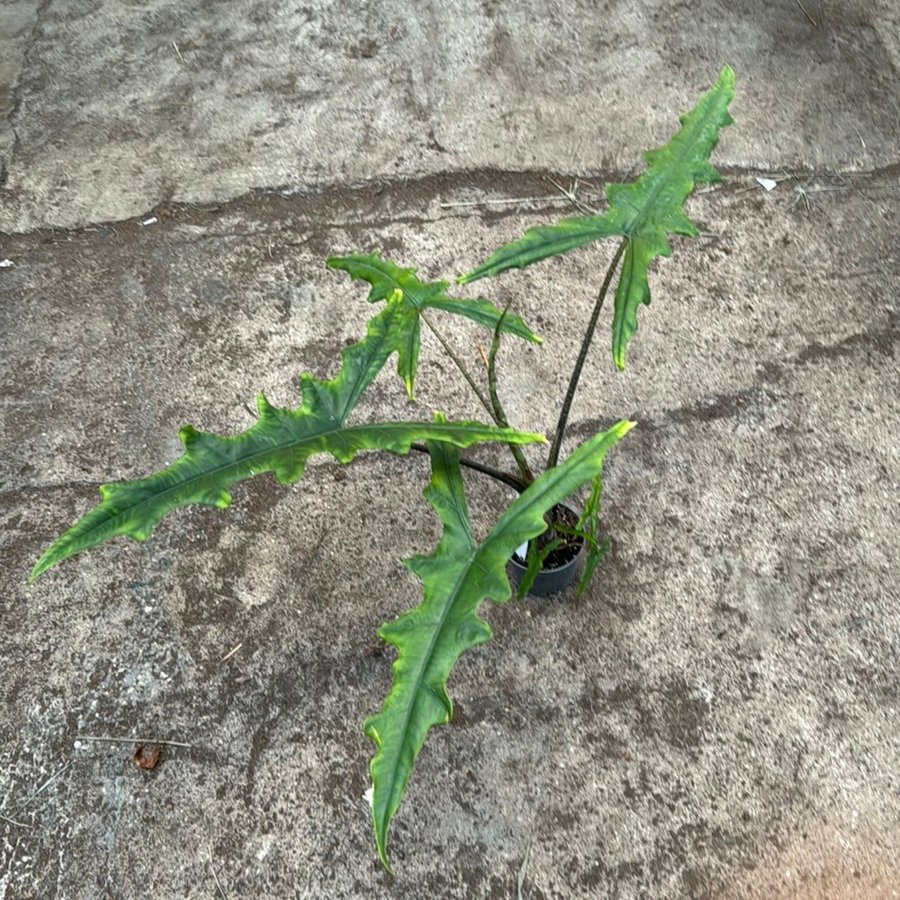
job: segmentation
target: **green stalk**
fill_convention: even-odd
[[[553,469],[558,463],[560,450],[571,407],[578,384],[596,328],[599,315],[617,267],[628,241],[623,239],[607,271],[596,301],[565,396],[548,457],[547,469]]]
[[[512,299],[507,303],[495,329],[488,357],[488,378],[489,394],[493,410],[494,422],[501,427],[509,427],[502,424],[508,421],[497,390],[496,356],[499,349],[501,329]],[[519,468],[522,478],[526,485],[531,483],[536,479],[526,459],[520,448],[510,444],[510,449]]]
[[[470,387],[489,415],[493,416],[493,410],[488,400],[483,394],[472,376],[461,359],[458,356],[437,328],[431,323],[429,319],[424,313],[420,311],[420,318],[432,332],[439,342],[444,350],[457,367]]]
[[[507,485],[521,494],[527,488],[528,484],[524,481],[514,476],[490,466],[476,461],[460,458],[458,463],[462,466],[487,475],[491,477],[495,480]],[[410,448],[411,450],[424,453],[428,453],[429,451],[426,445],[419,443],[413,443]]]
[[[457,367],[487,412],[498,426],[501,420],[497,414],[497,409],[484,395],[463,362],[458,356],[440,332],[430,321],[422,311],[419,316],[437,339],[447,354]],[[534,478],[523,455],[513,444],[508,445],[519,468],[526,486],[532,482]],[[502,315],[495,333],[495,341],[499,342],[498,334],[504,318]],[[493,473],[487,472],[495,477],[498,473]],[[492,353],[496,352],[492,344]],[[500,478],[501,482],[507,479]]]

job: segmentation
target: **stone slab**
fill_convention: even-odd
[[[1,15],[9,34],[0,69],[0,112],[7,139],[0,138],[0,233],[75,226],[134,217],[162,202],[205,202],[231,199],[255,188],[325,186],[483,169],[591,174],[633,171],[641,150],[668,139],[678,113],[689,107],[725,62],[736,69],[740,93],[733,109],[741,125],[722,142],[721,163],[775,170],[871,171],[896,164],[900,102],[897,8],[890,2],[727,3],[722,0],[616,2],[526,0],[512,5],[483,0],[441,4],[271,0],[123,3],[119,0],[7,3]]]

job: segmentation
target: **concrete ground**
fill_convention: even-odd
[[[898,361],[900,18],[896,2],[698,2],[344,3],[13,0],[0,8],[0,403],[0,604],[0,898],[357,898],[887,898],[900,896],[900,566],[897,559],[900,406]],[[66,562],[29,588],[25,577],[41,549],[96,500],[99,483],[142,476],[175,458],[182,423],[227,433],[249,426],[255,392],[293,406],[297,373],[334,374],[341,347],[363,334],[364,292],[322,265],[328,254],[377,249],[433,278],[458,275],[528,226],[575,212],[574,202],[596,205],[602,182],[628,177],[727,61],[738,74],[734,119],[713,158],[726,180],[689,203],[702,234],[653,267],[654,306],[643,310],[625,374],[614,373],[603,335],[573,409],[572,442],[623,416],[639,424],[607,461],[606,523],[615,545],[596,584],[583,599],[481,607],[495,640],[465,655],[451,678],[455,723],[431,733],[392,831],[393,878],[377,864],[364,796],[371,745],[359,729],[388,690],[391,657],[375,641],[376,626],[419,601],[419,587],[399,559],[432,548],[439,530],[420,493],[428,478],[427,461],[369,455],[346,467],[321,460],[291,489],[263,477],[238,488],[229,511],[193,508],[167,518],[144,545],[120,540]],[[505,343],[501,386],[513,424],[548,431],[610,247],[595,247],[476,287],[499,303],[506,300],[547,339],[542,349]],[[387,371],[364,398],[359,417],[480,416],[463,383],[426,335],[416,410]],[[476,476],[467,480],[475,523],[483,534],[508,496]],[[134,765],[132,736],[173,740],[152,772]],[[475,368],[486,336],[451,322],[447,337]]]

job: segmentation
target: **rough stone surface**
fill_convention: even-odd
[[[256,170],[250,116],[217,123],[221,186],[189,165],[191,141],[141,143],[154,127],[125,139],[112,128],[140,66],[176,41],[192,77],[173,69],[211,111],[228,91],[291,117],[282,152],[299,153],[298,67],[275,54],[256,91],[228,75],[264,32],[287,43],[302,14],[265,3],[236,30],[237,5],[19,4],[16,136],[5,185],[0,277],[0,668],[0,900],[114,897],[495,897],[622,898],[892,898],[900,895],[900,664],[897,539],[900,429],[896,223],[899,194],[886,85],[897,83],[884,16],[804,3],[816,26],[793,4],[745,19],[742,91],[718,153],[726,182],[693,198],[689,209],[702,233],[652,269],[653,306],[643,309],[624,375],[614,373],[605,340],[597,343],[576,402],[569,446],[621,416],[639,424],[607,461],[605,518],[615,543],[600,578],[584,598],[481,607],[495,640],[464,655],[451,679],[455,722],[431,733],[392,831],[393,879],[376,863],[364,795],[371,747],[358,726],[382,702],[392,660],[375,639],[376,626],[418,601],[418,585],[399,560],[433,548],[439,528],[422,497],[427,461],[368,455],[348,467],[317,460],[294,488],[261,478],[236,488],[231,510],[188,509],[165,520],[144,545],[120,540],[70,560],[28,587],[27,570],[50,540],[95,502],[99,482],[138,477],[175,458],[182,423],[225,433],[248,427],[256,390],[281,405],[295,404],[297,372],[333,375],[341,348],[363,333],[365,292],[322,264],[330,253],[377,249],[435,279],[465,271],[501,242],[574,210],[556,185],[570,188],[582,165],[558,154],[558,131],[523,125],[531,143],[481,147],[477,111],[440,119],[437,98],[450,87],[484,105],[487,76],[408,38],[417,20],[397,7],[403,67],[380,45],[348,58],[364,20],[331,29],[323,9],[309,7],[308,33],[321,36],[316,63],[346,80],[355,65],[377,67],[344,88],[361,109],[405,71],[409,98],[421,89],[421,117],[442,122],[446,158],[417,138],[394,178],[383,142],[339,137],[313,168],[282,176],[276,152]],[[554,6],[533,3],[514,18],[497,7],[451,25],[449,8],[433,14],[443,34],[499,18],[519,49],[537,18],[552,51],[531,76],[543,101],[563,90],[569,140],[589,135],[598,177],[579,182],[577,202],[598,204],[600,184],[630,170],[643,139],[664,140],[675,108],[687,104],[731,45],[692,30],[715,9],[610,3],[610,21],[635,27],[633,66],[577,51],[588,37]],[[582,251],[472,288],[513,307],[547,339],[543,348],[504,343],[500,386],[513,423],[548,431],[610,247]],[[415,408],[390,370],[365,395],[358,418],[481,413],[432,337],[426,333]],[[825,46],[833,53],[832,122],[866,121],[866,160],[855,159],[853,140],[810,115],[795,72]],[[477,475],[467,479],[476,531],[484,534],[508,494]],[[101,743],[89,737],[166,738],[192,747],[167,746],[155,771],[134,765],[135,743]],[[598,142],[554,66],[579,86],[607,73],[595,96]],[[475,371],[490,336],[451,322],[445,334]],[[654,71],[660,109],[635,108],[636,80]],[[872,173],[810,174],[822,164],[876,168]],[[106,49],[72,70],[73,45]],[[67,166],[76,187],[62,200],[53,182]],[[94,72],[89,111],[70,99]],[[215,198],[296,181],[304,190],[259,190],[224,203]],[[141,20],[145,31],[126,37],[109,24]],[[158,100],[157,127],[174,101],[144,85]],[[98,219],[86,228],[19,230]],[[499,449],[481,448],[476,456],[503,465]],[[766,144],[765,123],[790,140]],[[770,193],[754,177],[782,174]],[[155,224],[124,217],[153,208]],[[35,89],[39,69],[62,72]],[[59,131],[69,150],[40,137]],[[170,197],[156,190],[169,170]]]
[[[269,0],[246,2],[151,0],[137,4],[111,0],[15,3],[9,15],[11,44],[0,74],[9,96],[6,130],[18,138],[0,145],[7,180],[0,196],[0,230],[21,231],[44,226],[68,227],[138,215],[160,202],[224,200],[259,187],[326,185],[484,168],[562,171],[587,174],[634,167],[636,150],[666,138],[676,116],[728,61],[741,78],[740,129],[720,161],[736,165],[864,171],[897,162],[897,123],[900,119],[896,3],[809,2],[814,25],[795,2],[735,4],[719,0],[614,2],[524,0],[513,5],[483,0],[447,4]]]

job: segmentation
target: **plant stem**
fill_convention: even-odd
[[[488,357],[488,384],[494,419],[498,426],[506,428],[510,427],[497,390],[496,356],[500,345],[500,331],[511,302],[511,298],[507,303],[495,329]],[[529,466],[521,447],[513,444],[508,444],[516,462],[523,480],[527,484],[534,482],[534,475]]]
[[[422,310],[419,314],[421,319],[431,331],[438,340],[447,354],[457,367],[489,415],[494,419],[494,412],[488,400],[483,394],[475,381],[462,361],[437,329],[426,316]]]
[[[460,465],[490,476],[496,480],[509,486],[521,493],[528,487],[527,483],[516,477],[487,465],[463,458],[459,458]],[[411,449],[419,452],[428,453],[428,449],[425,445],[417,443],[412,443]]]
[[[580,377],[592,340],[602,306],[619,262],[626,246],[626,241],[623,240],[610,264],[599,292],[569,383],[549,453],[547,465],[548,470],[557,465],[570,410]]]
[[[425,315],[424,311],[420,311],[420,317],[438,340],[447,354],[457,367],[487,412],[498,427],[509,427],[504,418],[498,416],[496,409],[486,398],[469,372],[465,365],[439,331]],[[510,444],[508,446],[523,476],[523,482],[526,487],[534,478],[518,445]]]

